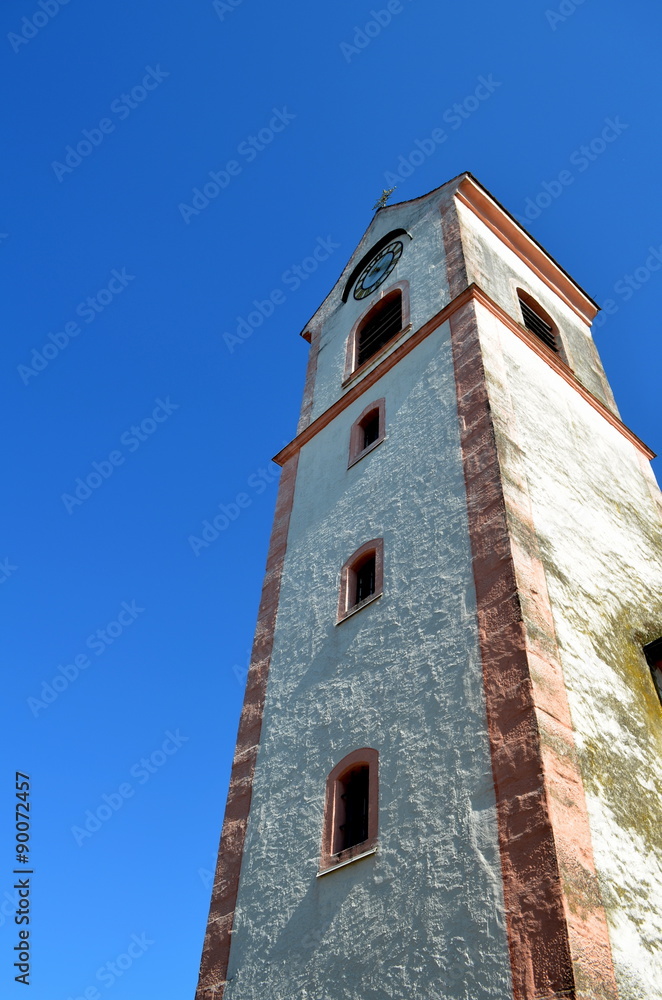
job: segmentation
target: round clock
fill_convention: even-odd
[[[368,264],[361,273],[354,288],[354,298],[359,299],[365,298],[381,285],[394,269],[403,251],[403,245],[399,240],[389,244],[378,253]]]

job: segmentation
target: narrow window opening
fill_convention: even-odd
[[[384,298],[368,315],[358,332],[357,366],[361,366],[373,356],[402,329],[402,295],[399,291]]]
[[[363,449],[367,448],[380,437],[380,417],[379,410],[375,410],[367,416],[362,424],[363,438]]]
[[[531,304],[524,300],[520,294],[519,300],[524,326],[538,337],[548,347],[556,353],[559,353],[559,348],[552,324],[545,318],[541,315],[542,311],[535,303]]]
[[[662,636],[656,640],[642,647],[647,660],[660,701],[662,702]]]
[[[373,401],[362,411],[352,425],[350,432],[348,469],[380,444],[385,439],[385,398]]]
[[[375,852],[378,835],[379,786],[378,751],[372,748],[366,747],[352,751],[339,761],[327,776],[319,875],[324,874],[355,859],[364,858]]]
[[[370,596],[375,593],[376,563],[375,555],[373,552],[356,570],[356,591],[354,605],[359,604]]]
[[[382,595],[383,591],[383,538],[378,538],[365,543],[346,561],[341,570],[338,609],[338,623]]]
[[[341,792],[340,797],[342,807],[339,811],[342,821],[338,826],[337,849],[334,853],[338,853],[362,843],[368,839],[369,787],[369,768],[366,764],[353,769],[339,780]]]

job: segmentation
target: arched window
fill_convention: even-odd
[[[361,748],[350,753],[333,768],[327,779],[321,854],[320,873],[375,850],[378,832],[378,751],[371,748]]]
[[[338,614],[338,621],[341,621],[381,595],[383,591],[383,538],[368,541],[358,549],[343,566],[341,572]]]
[[[560,343],[556,326],[549,315],[531,295],[519,288],[517,292],[524,326],[533,333],[548,347],[556,353],[560,353]]]
[[[354,374],[365,366],[391,341],[410,328],[410,316],[409,283],[405,278],[379,291],[377,300],[356,319],[348,337],[343,384],[352,378]]]
[[[385,399],[381,398],[369,404],[351,426],[350,437],[348,469],[384,440],[385,434]]]
[[[402,313],[402,294],[399,288],[378,301],[359,326],[356,335],[356,366],[360,367],[374,355],[403,328]]]

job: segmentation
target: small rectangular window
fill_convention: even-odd
[[[363,449],[367,448],[380,437],[380,415],[378,410],[374,410],[362,427],[363,433]]]
[[[344,822],[340,824],[339,829],[341,834],[339,850],[346,850],[367,840],[368,836],[369,780],[369,768],[366,764],[351,770],[341,781],[342,789],[341,798],[344,804]]]
[[[385,439],[385,397],[370,402],[353,423],[350,432],[348,468],[356,463],[380,444]]]
[[[377,749],[365,747],[352,751],[336,764],[327,777],[319,876],[376,852],[378,833],[379,784],[378,767],[379,755]]]
[[[656,689],[662,703],[662,637],[642,647],[650,669]]]
[[[382,595],[383,589],[383,538],[377,538],[365,543],[347,560],[341,569],[338,608],[338,623]]]
[[[358,604],[370,596],[375,593],[375,572],[376,564],[375,555],[373,554],[362,563],[356,571],[356,599],[354,603]]]

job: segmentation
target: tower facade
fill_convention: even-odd
[[[297,436],[276,456],[283,469],[205,939],[197,1000],[539,1000],[543,998],[662,999],[662,709],[656,680],[662,676],[662,501],[648,462],[653,454],[621,421],[589,330],[598,306],[474,179],[466,173],[421,198],[379,209],[337,283],[303,332],[311,352]]]

